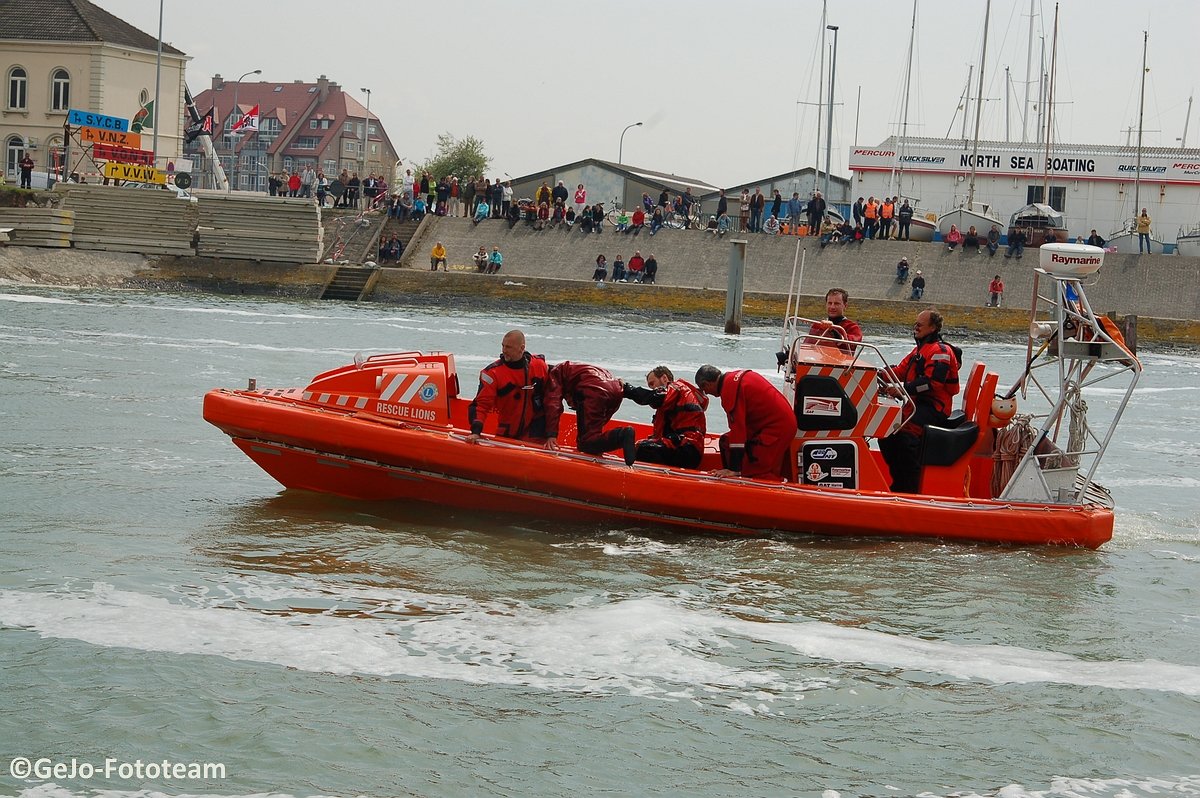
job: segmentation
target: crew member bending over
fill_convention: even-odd
[[[943,319],[936,310],[926,310],[919,313],[913,328],[916,346],[901,362],[895,371],[915,405],[914,415],[897,432],[879,440],[880,450],[892,477],[892,492],[916,493],[919,489],[921,469],[920,456],[926,427],[944,425],[952,409],[953,398],[959,391],[958,371],[961,365],[961,350],[942,340],[941,333]],[[899,397],[901,393],[898,386],[887,386],[888,395]]]
[[[656,409],[653,420],[653,435],[638,442],[635,455],[637,461],[694,469],[699,466],[703,454],[708,398],[699,388],[684,380],[677,380],[667,366],[658,366],[646,376],[647,388],[624,383],[624,396],[641,405],[647,405]]]
[[[482,432],[487,414],[494,411],[498,416],[497,436],[543,444],[547,437],[544,398],[548,369],[544,356],[528,353],[525,349],[525,336],[521,330],[511,330],[503,336],[501,357],[481,370],[477,395],[468,408],[468,418],[471,428],[468,442],[476,442]]]
[[[624,394],[621,382],[605,369],[593,365],[566,361],[550,368],[546,392],[546,429],[548,437],[545,444],[546,449],[556,450],[563,400],[576,412],[577,447],[580,452],[597,455],[612,451],[621,450],[627,465],[634,464],[635,448],[635,432],[633,427],[627,425],[604,432],[604,426],[614,415],[622,402]]]
[[[719,396],[729,424],[729,432],[721,436],[720,443],[724,467],[712,473],[717,476],[771,477],[782,479],[787,475],[786,460],[790,445],[797,432],[796,420],[789,402],[767,379],[752,370],[722,372],[712,365],[704,365],[697,371],[696,383],[706,395]]]

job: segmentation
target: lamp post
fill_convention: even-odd
[[[618,164],[622,163],[623,153],[623,139],[626,132],[631,128],[637,126],[642,126],[644,122],[638,121],[640,122],[633,123],[625,127],[620,137]]]
[[[153,126],[152,144],[153,162],[153,167],[157,169],[158,139],[158,127],[157,120],[160,104],[160,95],[161,73],[163,16],[164,5],[163,0],[160,0],[156,61],[154,111],[151,117],[151,122]]]
[[[834,104],[834,88],[838,35],[838,26],[834,25],[825,26],[833,32],[833,43],[830,72],[829,101],[826,142],[825,179],[825,202],[829,203],[831,158],[831,142],[833,121],[832,117]]]
[[[237,132],[231,129],[230,131],[231,149],[231,171],[234,178],[230,185],[230,191],[232,191],[237,182],[238,174],[238,156],[236,144]],[[238,95],[241,81],[247,76],[252,74],[259,75],[262,73],[262,69],[255,69],[242,74],[238,79],[235,88],[233,108],[233,114],[240,115],[240,110],[238,104]],[[232,121],[236,123],[237,117]]]
[[[367,156],[367,149],[369,129],[371,90],[370,88],[361,88],[359,90],[367,94],[366,113],[366,117],[364,121],[362,150],[362,154],[359,178],[360,182],[365,179]]]

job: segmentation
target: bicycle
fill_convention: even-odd
[[[684,217],[677,213],[672,213],[669,217],[664,219],[664,226],[676,229],[692,229],[699,230],[704,229],[705,226],[699,202],[693,202],[688,208],[688,215]]]
[[[611,210],[608,210],[605,215],[605,221],[612,226],[617,227],[619,224],[618,220],[621,215],[622,205],[619,197],[614,197],[611,201]],[[631,216],[631,214],[626,215]]]

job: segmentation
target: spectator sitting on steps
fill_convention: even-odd
[[[1000,245],[1000,232],[997,226],[993,224],[986,238],[986,244],[990,257],[994,256]]]
[[[910,269],[907,257],[902,257],[896,267],[896,282],[902,284],[908,282]]]
[[[443,271],[447,271],[447,252],[442,242],[437,241],[431,251],[431,270],[436,272],[439,262],[442,267]]]
[[[963,242],[963,236],[957,227],[958,226],[952,224],[949,231],[946,236],[945,240],[947,244],[947,250],[952,251]]]
[[[494,246],[488,260],[488,265],[485,274],[495,274],[499,272],[503,264],[503,257],[498,246]]]
[[[925,280],[920,269],[917,269],[911,283],[911,293],[909,299],[918,301],[922,299],[926,284]]]
[[[763,232],[769,235],[778,235],[780,232],[780,223],[777,217],[773,213],[764,224]]]
[[[1011,258],[1014,254],[1018,260],[1022,257],[1023,250],[1027,240],[1026,235],[1023,230],[1017,229],[1008,236],[1008,244],[1004,258]]]
[[[485,247],[481,245],[473,256],[473,261],[478,272],[483,272],[486,270],[488,261],[488,254]]]
[[[478,224],[483,220],[488,218],[490,212],[490,208],[488,204],[484,202],[479,202],[476,206],[472,221],[473,221],[473,224]]]

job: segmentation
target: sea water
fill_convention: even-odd
[[[1189,353],[1143,352],[1146,373],[1098,476],[1118,502],[1115,538],[1098,551],[870,540],[697,536],[615,524],[572,525],[418,505],[357,503],[282,489],[201,418],[201,396],[212,387],[292,387],[363,352],[453,350],[466,394],[510,327],[525,329],[531,351],[599,364],[634,382],[660,362],[689,377],[701,363],[772,372],[779,330],[763,328],[728,337],[714,324],[578,318],[568,309],[521,316],[444,307],[416,308],[8,287],[0,304],[0,796],[280,795],[1095,796],[1200,795],[1200,528],[1196,490],[1200,468],[1200,358]],[[958,340],[1010,383],[1025,365],[1023,345]],[[866,332],[895,363],[912,342]],[[1120,392],[1100,390],[1091,402],[1115,403]],[[647,421],[648,410],[630,406],[620,415]],[[709,428],[725,428],[715,407]]]

